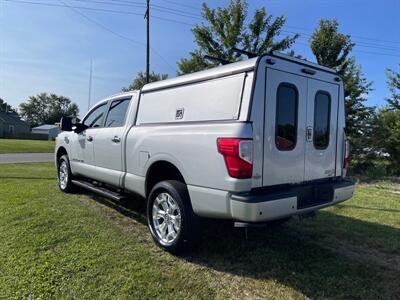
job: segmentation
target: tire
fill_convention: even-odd
[[[57,171],[58,185],[61,191],[68,193],[75,191],[75,187],[72,183],[73,175],[72,175],[68,156],[66,155],[62,155],[64,156],[61,156],[57,163]]]
[[[148,223],[152,237],[156,244],[163,249],[171,253],[176,254],[182,253],[192,249],[199,244],[200,236],[200,230],[199,217],[194,214],[191,204],[189,195],[185,184],[179,181],[171,180],[160,182],[153,187],[149,195],[147,203],[147,217]]]

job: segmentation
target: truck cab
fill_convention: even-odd
[[[348,144],[345,132],[344,87],[340,77],[332,70],[315,64],[274,52],[262,56],[196,73],[145,85],[141,90],[115,95],[101,101],[90,110],[80,123],[73,124],[65,117],[61,123],[64,131],[58,136],[56,146],[56,160],[60,189],[64,191],[80,186],[116,200],[136,194],[146,199],[149,227],[153,238],[158,245],[171,252],[184,248],[199,236],[200,217],[228,219],[245,225],[286,219],[293,215],[304,214],[349,199],[354,192],[354,184],[345,179],[348,162]]]

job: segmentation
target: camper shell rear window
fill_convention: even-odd
[[[277,148],[281,151],[289,151],[294,149],[296,145],[297,141],[298,105],[298,91],[295,85],[288,83],[281,83],[277,90],[276,108],[275,143]]]

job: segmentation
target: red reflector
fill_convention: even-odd
[[[344,159],[344,169],[347,169],[349,167],[350,159],[349,157],[348,157]]]
[[[349,167],[350,159],[350,144],[349,140],[346,139],[345,142],[345,153],[344,157],[343,168],[346,169]]]
[[[218,150],[224,157],[228,173],[231,177],[240,179],[251,178],[252,174],[253,165],[249,161],[249,156],[252,162],[252,153],[240,153],[241,150],[240,145],[241,142],[246,141],[246,142],[251,141],[251,139],[235,138],[218,138],[217,141]],[[243,147],[242,151],[252,151],[252,149],[248,147]],[[243,157],[248,158],[244,161]]]

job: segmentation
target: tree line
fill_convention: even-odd
[[[351,142],[351,148],[352,168],[353,172],[375,177],[387,175],[400,175],[400,73],[390,69],[386,69],[387,77],[387,83],[390,96],[386,100],[386,105],[380,108],[368,106],[366,102],[368,95],[373,90],[373,83],[366,78],[352,53],[355,44],[351,36],[340,32],[338,21],[322,19],[309,40],[309,46],[318,64],[334,69],[343,80],[345,89],[346,129]],[[193,26],[192,31],[197,47],[184,58],[180,59],[177,64],[178,69],[177,76],[216,67],[220,62],[205,59],[206,55],[230,62],[235,62],[243,59],[242,55],[232,49],[237,48],[259,55],[274,50],[284,52],[302,59],[304,58],[290,49],[298,38],[299,34],[285,35],[281,34],[287,18],[283,15],[275,17],[267,13],[265,6],[255,10],[252,16],[249,16],[247,0],[231,0],[227,7],[211,8],[204,3],[202,7],[202,13],[203,23]],[[43,93],[36,96],[32,96],[28,101],[20,105],[20,114],[32,125],[43,123],[53,123],[60,120],[61,115],[77,116],[79,111],[77,105],[65,97]],[[140,89],[145,83],[145,72],[139,72],[130,85],[121,89],[125,91]],[[150,82],[167,79],[168,74],[159,74],[152,72],[150,76]]]

